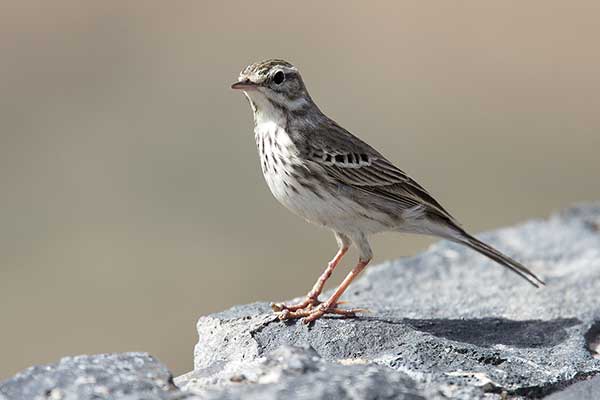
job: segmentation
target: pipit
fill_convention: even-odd
[[[395,166],[378,151],[340,126],[321,111],[309,95],[298,69],[284,60],[273,59],[248,65],[240,74],[238,81],[230,87],[242,90],[249,101],[254,115],[254,131],[264,177],[274,197],[291,211],[312,223],[323,226],[333,231],[339,247],[338,252],[301,303],[291,305],[271,304],[280,319],[302,318],[306,324],[326,314],[353,316],[359,310],[338,308],[340,298],[350,284],[368,264],[373,255],[368,239],[371,234],[388,231],[422,234],[444,238],[467,246],[516,273],[537,287],[545,283],[520,263],[466,232],[454,218],[421,185]],[[359,251],[358,263],[329,298],[322,303],[318,299],[325,283],[353,243]]]

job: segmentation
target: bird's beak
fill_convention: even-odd
[[[231,85],[232,90],[233,89],[244,90],[251,90],[256,88],[257,84],[254,83],[247,79],[241,81],[239,81]]]

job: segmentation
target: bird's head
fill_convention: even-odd
[[[313,104],[297,68],[288,62],[278,59],[272,59],[255,63],[244,68],[240,74],[237,82],[230,86],[234,89],[243,90],[250,102],[255,114],[274,114],[298,111]]]

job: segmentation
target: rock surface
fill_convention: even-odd
[[[124,353],[122,354],[106,354],[87,356],[65,357],[55,364],[32,367],[19,373],[9,380],[0,383],[0,400],[36,400],[40,399],[57,400],[96,400],[100,399],[129,400],[159,400],[192,399],[196,396],[181,393],[173,384],[171,375],[167,368],[152,357],[144,353]]]
[[[596,376],[588,380],[577,382],[560,392],[555,393],[547,397],[546,400],[575,400],[596,399],[600,399],[600,376]]]
[[[104,399],[124,400],[277,399],[463,399],[542,398],[557,400],[600,398],[600,220],[600,203],[571,208],[548,219],[535,221],[483,235],[485,240],[522,261],[545,279],[548,286],[537,290],[515,275],[469,250],[447,242],[440,242],[421,255],[368,268],[365,274],[352,285],[344,297],[352,306],[369,308],[370,312],[351,319],[328,317],[308,327],[296,321],[280,322],[273,316],[267,303],[245,305],[200,318],[197,325],[199,340],[194,353],[194,371],[173,380],[167,368],[146,353],[131,353],[68,357],[55,364],[33,367],[0,384],[0,400],[71,400]]]
[[[274,318],[267,303],[250,304],[200,318],[197,325],[199,340],[194,352],[195,370],[176,379],[176,385],[207,398],[315,399],[410,398],[499,398],[505,395],[523,397],[564,396],[584,383],[574,384],[600,372],[600,359],[596,359],[600,333],[600,204],[576,206],[545,220],[538,220],[483,235],[483,239],[523,262],[546,280],[546,287],[536,290],[517,276],[470,250],[448,242],[440,242],[421,255],[368,268],[362,278],[353,284],[343,298],[353,307],[366,307],[371,311],[354,319],[322,318],[309,327],[295,321],[283,323]]]

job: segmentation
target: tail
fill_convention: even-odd
[[[524,278],[525,279],[534,286],[538,288],[546,284],[526,267],[515,260],[503,254],[499,251],[462,230],[462,235],[457,238],[453,238],[452,240],[465,245],[493,260]]]

